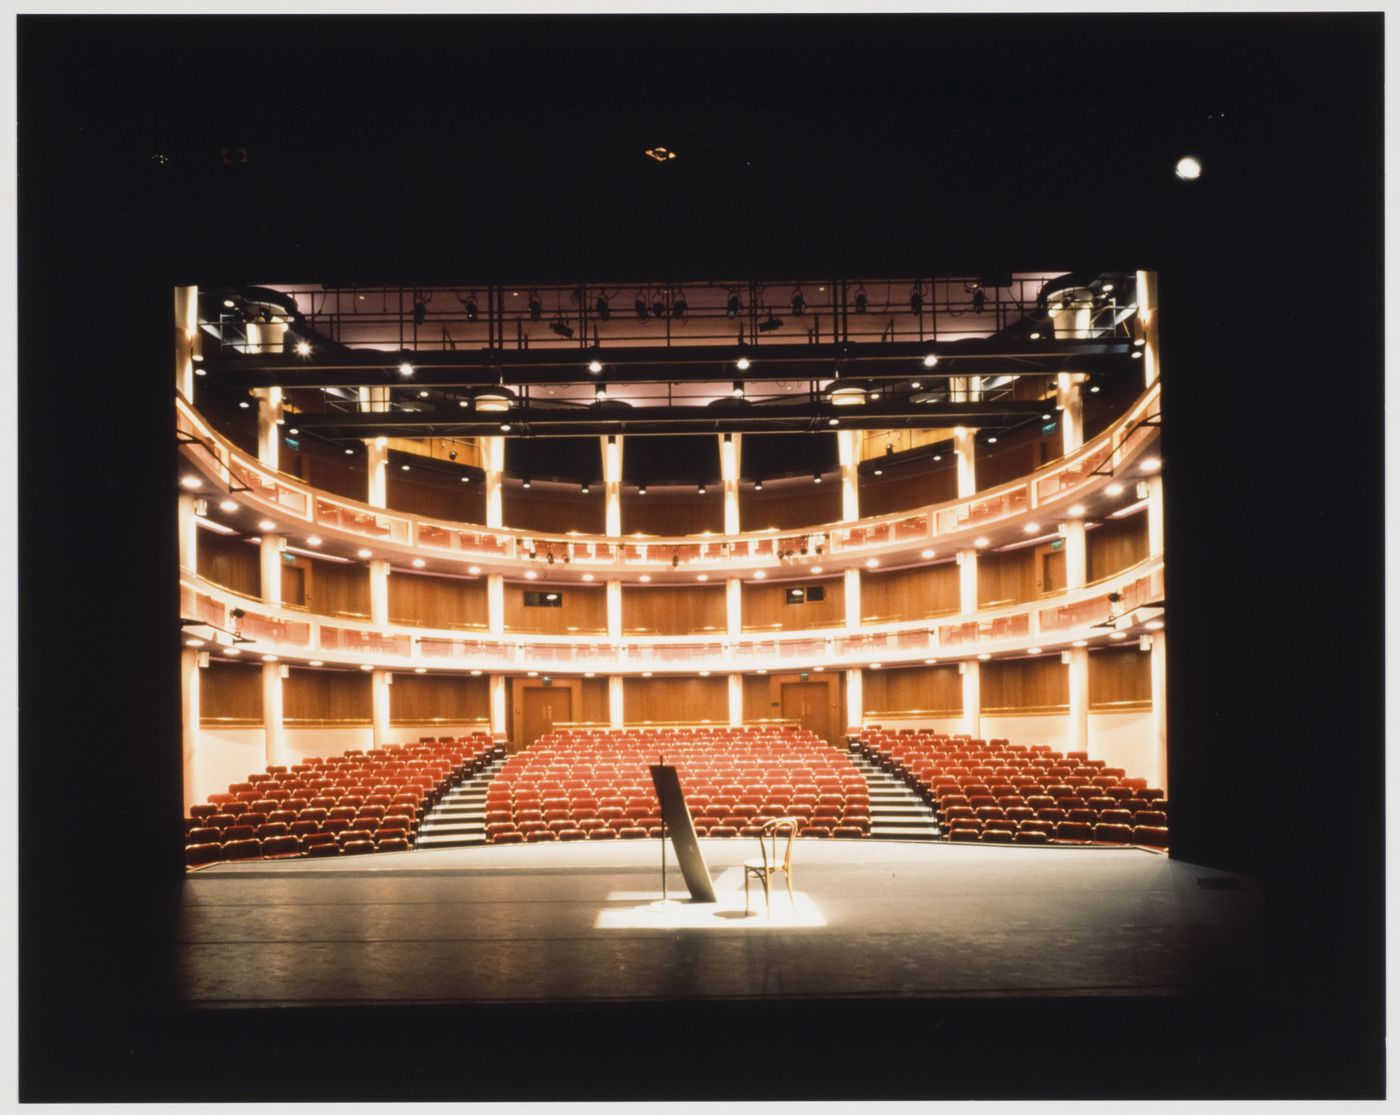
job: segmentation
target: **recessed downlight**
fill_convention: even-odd
[[[258,529],[265,532],[272,531],[276,528],[276,523],[268,519],[259,520]]]
[[[1127,637],[1127,633],[1122,631],[1114,631],[1110,633],[1110,639],[1115,640],[1122,640]]]
[[[307,537],[306,541],[309,546],[318,547],[322,544],[322,540],[319,536],[313,535]]]
[[[228,656],[239,656],[242,652],[241,648],[236,646],[225,648],[224,653]]]
[[[762,570],[758,570],[753,572],[753,578],[761,580],[766,578],[766,572]]]
[[[224,499],[219,505],[221,510],[227,513],[237,512],[238,508],[238,504],[234,501],[230,499]]]
[[[1162,630],[1164,626],[1163,622],[1159,620],[1153,620],[1146,623],[1145,626],[1147,630],[1154,631]]]
[[[592,582],[595,578],[594,574],[590,573],[586,573],[582,575],[582,580],[586,582]]]
[[[985,537],[980,537],[974,540],[974,548],[983,549],[989,547],[989,539]]]
[[[991,654],[984,652],[977,655],[978,661],[986,661],[991,658]]]
[[[1075,504],[1068,508],[1068,515],[1076,518],[1084,516],[1086,509],[1083,504]]]
[[[470,575],[479,575],[481,572],[481,568],[476,565],[470,565],[467,570]]]
[[[195,476],[185,476],[180,480],[181,485],[187,489],[192,490],[198,490],[202,484],[201,480]]]
[[[1078,648],[1082,648],[1087,647],[1088,644],[1086,640],[1077,640],[1072,643],[1072,647]]]
[[[262,661],[271,663],[279,660],[277,655],[273,654],[264,654],[262,657]]]
[[[195,648],[204,646],[206,642],[204,639],[196,638],[186,639],[185,646]]]
[[[1124,486],[1120,483],[1115,482],[1108,485],[1105,489],[1106,494],[1113,496],[1121,495],[1124,490]]]
[[[1042,648],[1038,647],[1031,647],[1027,649],[1027,654],[1032,655],[1038,655],[1042,653]]]
[[[652,580],[649,574],[643,574],[639,576],[639,581],[643,583],[648,583]]]
[[[1161,469],[1161,462],[1159,458],[1153,457],[1146,457],[1140,463],[1140,467],[1143,472],[1155,472]]]
[[[1024,531],[1027,535],[1033,535],[1039,532],[1041,528],[1039,524],[1034,522],[1025,524]]]
[[[307,664],[311,667],[320,667],[324,665],[324,662],[321,660],[310,660]]]
[[[868,558],[865,562],[866,568],[874,568],[878,567],[879,563],[878,559],[874,558]]]
[[[927,548],[920,552],[920,557],[925,560],[932,559],[935,555],[935,550]]]
[[[420,558],[414,558],[411,563],[414,568],[423,568],[426,563],[424,559]]]
[[[374,668],[372,664],[361,664],[359,668],[363,671],[369,672]]]
[[[527,570],[525,573],[525,578],[528,580],[532,580],[537,579],[538,575],[537,571],[531,570]]]
[[[811,573],[815,575],[823,573],[823,567],[819,566],[812,566]]]
[[[420,674],[424,674],[427,672],[427,668],[423,667],[416,667],[414,670],[415,673]]]
[[[357,549],[357,556],[362,559],[368,559],[372,557],[372,551],[366,548]]]

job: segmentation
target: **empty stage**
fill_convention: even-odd
[[[742,860],[758,852],[754,840],[701,840],[719,902],[652,909],[661,892],[657,840],[419,851],[331,861],[291,860],[217,866],[192,875],[184,882],[175,960],[178,998],[191,1005],[238,1006],[842,997],[1125,996],[1213,995],[1251,984],[1261,896],[1255,883],[1138,850],[801,840],[794,849],[794,903],[777,877],[770,914],[765,914],[761,886],[752,885],[753,916],[744,917]],[[668,874],[671,897],[687,898],[673,860]]]

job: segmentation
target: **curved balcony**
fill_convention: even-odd
[[[1161,607],[1165,588],[1160,554],[1097,583],[1033,601],[938,619],[864,625],[858,632],[838,627],[726,638],[709,634],[662,637],[538,636],[522,633],[477,636],[451,630],[369,623],[314,615],[253,600],[187,572],[181,580],[181,614],[226,632],[238,629],[246,641],[236,651],[249,656],[274,655],[289,661],[312,661],[409,671],[419,668],[457,672],[525,673],[532,670],[608,674],[724,672],[805,669],[818,660],[830,669],[920,664],[990,655],[1024,655],[1036,647],[1048,652],[1080,640],[1109,642],[1114,634],[1103,624],[1112,611],[1110,594],[1119,593],[1116,614],[1126,618],[1139,609]],[[245,613],[237,624],[231,614],[236,608]]]
[[[826,572],[873,561],[884,564],[914,561],[922,550],[938,544],[946,550],[972,547],[975,538],[1036,510],[1052,514],[1092,495],[1156,444],[1161,384],[1153,384],[1110,427],[1069,456],[1014,481],[963,498],[910,511],[797,530],[675,537],[554,534],[445,521],[376,507],[326,493],[265,466],[216,432],[188,402],[176,397],[177,429],[184,456],[218,487],[231,492],[284,529],[311,531],[350,546],[373,545],[379,558],[432,559],[447,566],[517,575],[532,567],[562,578],[565,568],[604,579],[646,574],[653,579],[687,579],[694,574],[742,576],[758,571],[806,575],[817,561]]]

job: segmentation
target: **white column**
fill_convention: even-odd
[[[387,508],[387,484],[388,440],[381,436],[366,441],[367,463],[367,502],[371,507]]]
[[[859,668],[846,670],[846,691],[847,727],[856,726],[863,726],[864,711],[863,706],[863,671]]]
[[[258,404],[257,425],[259,463],[275,471],[279,466],[280,433],[281,429],[278,423],[283,415],[282,388],[257,389],[254,393]]]
[[[726,583],[726,626],[727,636],[731,639],[736,639],[742,637],[742,582],[740,578],[727,578]]]
[[[491,635],[498,637],[504,635],[504,578],[502,574],[488,574],[487,579],[488,630]]]
[[[1087,583],[1087,550],[1085,525],[1082,519],[1070,519],[1060,523],[1059,532],[1064,539],[1066,586],[1071,590],[1084,587]]]
[[[1067,750],[1087,750],[1089,737],[1089,707],[1088,648],[1078,647],[1062,651],[1062,659],[1067,668],[1068,702],[1069,706]]]
[[[174,298],[175,350],[174,355],[176,390],[185,399],[192,402],[194,395],[194,356],[200,355],[202,347],[198,324],[198,288],[194,286],[175,287]]]
[[[376,669],[371,672],[372,718],[372,746],[377,749],[385,747],[391,741],[390,732],[391,713],[390,708],[390,687],[392,683],[392,671]]]
[[[607,631],[609,639],[615,642],[621,639],[623,626],[623,585],[621,581],[615,580],[610,580],[605,583],[606,602]]]
[[[621,436],[608,435],[601,438],[603,473],[605,493],[605,533],[610,536],[621,536],[622,530],[620,493],[622,478],[623,445]]]
[[[719,438],[719,449],[723,495],[723,518],[725,535],[740,534],[740,507],[739,500],[740,490],[741,434],[721,434]]]
[[[1067,456],[1082,446],[1084,438],[1083,433],[1083,406],[1081,386],[1084,376],[1079,373],[1059,373],[1057,377],[1057,401],[1060,409],[1059,417],[1063,441],[1063,454]]]
[[[197,573],[198,537],[197,517],[195,513],[195,502],[197,497],[191,493],[182,491],[178,497],[178,549],[180,570]]]
[[[838,445],[838,454],[841,472],[842,510],[842,521],[848,522],[860,519],[858,477],[859,455],[859,435],[857,431],[842,430],[837,433]]]
[[[624,694],[623,677],[614,675],[608,677],[609,719],[610,728],[619,729],[624,726]]]
[[[734,673],[728,675],[728,700],[729,722],[731,726],[741,726],[743,722],[743,678],[741,674]]]
[[[264,602],[280,606],[282,591],[282,551],[285,537],[269,532],[261,535],[259,554],[260,568],[260,594]]]
[[[967,660],[959,664],[962,683],[962,732],[977,739],[981,733],[980,722],[981,718],[980,701],[980,663],[976,660]]]
[[[489,707],[490,727],[492,734],[505,734],[507,730],[506,701],[506,695],[507,685],[505,675],[490,675],[489,680]]]
[[[505,451],[505,438],[492,436],[480,439],[482,450],[482,465],[485,476],[485,518],[487,527],[499,529],[503,526],[502,485]]]
[[[1148,540],[1149,554],[1153,556],[1161,555],[1164,551],[1164,503],[1163,482],[1161,474],[1151,476],[1146,482],[1148,503],[1147,508]]]
[[[1168,792],[1167,737],[1167,652],[1165,631],[1157,631],[1151,636],[1150,663],[1155,767],[1155,785]]]
[[[845,625],[847,631],[859,631],[861,624],[861,571],[857,568],[849,568],[844,571],[844,591]]]
[[[957,551],[956,558],[959,574],[960,610],[961,615],[969,615],[976,612],[979,606],[978,561],[978,552],[975,548]]]
[[[378,624],[389,624],[389,607],[388,578],[390,574],[389,563],[386,559],[373,559],[368,562],[370,609],[371,622]]]
[[[183,795],[185,815],[189,816],[189,808],[202,800],[199,778],[199,756],[201,748],[200,723],[200,684],[199,651],[193,648],[183,648],[181,658]]]
[[[264,662],[262,666],[263,715],[265,734],[265,760],[267,765],[282,765],[285,752],[285,739],[283,721],[283,692],[282,665],[277,662]]]
[[[1144,343],[1142,360],[1145,387],[1150,387],[1160,375],[1160,338],[1157,305],[1157,272],[1137,271],[1137,283],[1138,321]]]
[[[953,440],[956,463],[957,497],[961,499],[970,497],[976,494],[975,450],[975,428],[955,427]]]

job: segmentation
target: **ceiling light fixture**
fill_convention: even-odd
[[[741,371],[745,371],[749,369],[751,365],[750,360],[746,357],[740,357],[736,362],[736,367]]]
[[[192,490],[198,490],[201,486],[201,481],[198,477],[192,476],[185,476],[180,481],[181,485],[186,488]]]
[[[920,555],[923,560],[929,560],[935,556],[935,551],[932,549],[925,549],[921,551]]]
[[[1176,176],[1182,180],[1193,181],[1199,178],[1202,172],[1202,165],[1198,159],[1188,155],[1178,160],[1175,169]]]
[[[643,583],[648,583],[652,580],[649,574],[643,574],[639,576],[639,581]]]
[[[402,362],[398,368],[399,374],[403,377],[411,377],[414,373],[414,366],[408,362]]]
[[[470,565],[468,568],[468,573],[472,575],[479,575],[481,572],[481,568],[476,565]]]
[[[412,566],[415,568],[423,568],[426,564],[424,559],[420,558],[416,558],[412,560]]]
[[[593,374],[600,374],[604,368],[600,361],[594,360],[589,363],[588,367],[588,371]]]
[[[268,519],[259,520],[258,529],[262,531],[273,531],[276,527],[276,523]]]
[[[934,354],[927,354],[923,360],[923,365],[927,368],[934,368],[938,362],[938,357]]]

